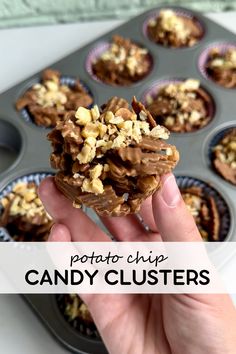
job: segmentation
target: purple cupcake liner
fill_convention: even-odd
[[[47,177],[53,175],[50,173],[31,173],[33,174],[28,174],[21,177],[16,178],[15,180],[11,182],[4,188],[0,192],[0,200],[9,194],[10,194],[14,187],[17,183],[28,183],[33,182],[37,185],[39,185],[43,179]],[[3,242],[14,241],[6,228],[2,227],[0,227],[0,242]],[[3,208],[1,204],[0,205],[0,214],[2,214],[3,210]]]
[[[146,37],[152,42],[163,47],[163,45],[156,43],[148,36],[148,32],[147,29],[148,25],[151,20],[155,20],[159,15],[160,11],[165,9],[168,10],[172,10],[176,15],[190,19],[195,21],[195,22],[200,29],[201,29],[202,35],[201,39],[199,41],[203,38],[205,34],[205,30],[204,26],[201,21],[189,11],[186,11],[182,9],[177,9],[169,7],[164,7],[163,9],[156,11],[155,10],[149,13],[149,14],[146,20],[144,21],[142,29],[144,36]],[[178,47],[180,48],[168,47],[168,46],[165,48],[174,49],[181,49],[192,48],[192,47],[184,46]],[[193,47],[196,45],[198,44],[196,43]]]
[[[141,97],[141,100],[144,105],[147,105],[147,97],[150,96],[154,99],[156,98],[160,90],[164,87],[172,83],[175,84],[177,84],[185,80],[180,79],[175,79],[175,78],[171,80],[170,79],[160,80],[157,81],[150,86],[152,87],[147,88],[144,92]]]
[[[21,116],[25,121],[26,122],[32,124],[38,128],[43,129],[52,129],[41,126],[39,126],[34,123],[34,120],[27,108],[23,108],[23,109],[19,111],[19,112]],[[60,83],[63,85],[67,85],[67,86],[72,88],[75,84],[77,79],[69,76],[62,76],[60,79]],[[94,96],[91,91],[89,87],[82,81],[80,79],[80,82],[82,86],[85,90],[93,99],[94,102]],[[87,108],[92,108],[93,104],[93,103]],[[36,84],[37,82],[40,83],[40,79],[36,82],[33,83]],[[29,86],[28,91],[30,88]]]
[[[227,50],[231,48],[235,48],[236,50],[236,43],[224,42],[217,42],[207,46],[200,55],[199,57],[198,64],[198,68],[203,77],[213,82],[218,86],[225,87],[216,83],[208,74],[206,70],[206,64],[208,60],[209,54],[209,53],[212,49],[216,48],[220,50],[220,53],[224,54]]]
[[[225,200],[221,194],[214,188],[207,183],[203,181],[196,178],[185,176],[178,176],[176,177],[177,183],[180,189],[183,189],[191,187],[200,187],[205,195],[213,197],[216,203],[217,208],[219,213],[220,224],[219,241],[225,241],[229,233],[230,228],[231,224],[230,210]]]
[[[98,78],[93,72],[92,66],[99,58],[104,52],[108,50],[111,44],[108,42],[104,42],[101,42],[94,47],[89,53],[86,60],[85,65],[85,67],[87,71],[94,80],[101,83],[102,82],[103,84],[103,81]]]
[[[145,90],[142,96],[141,97],[141,101],[145,106],[148,104],[147,99],[148,96],[151,96],[154,100],[158,95],[159,91],[164,87],[172,83],[175,84],[181,83],[182,82],[186,80],[184,79],[175,79],[175,78],[171,80],[169,79],[163,80],[159,80],[156,82],[152,84],[152,86]],[[215,104],[212,95],[200,85],[200,86],[208,95],[211,99],[211,104],[208,105],[208,113],[212,120],[215,114]]]

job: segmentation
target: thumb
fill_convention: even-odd
[[[152,201],[153,213],[157,228],[162,236],[162,240],[166,242],[173,241],[177,242],[179,241],[186,242],[190,241],[194,242],[201,241],[202,239],[200,234],[195,223],[194,219],[188,210],[183,200],[175,179],[174,174],[166,174],[162,179],[162,186],[161,190],[154,194]]]

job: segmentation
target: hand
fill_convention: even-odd
[[[103,295],[84,294],[80,296],[88,306],[99,331],[110,354],[228,354],[236,354],[236,311],[229,296],[225,295],[166,294],[162,295],[157,294]],[[155,232],[147,232],[138,220],[135,215],[112,218],[102,218],[103,222],[116,239],[123,241],[201,241],[201,237],[193,219],[186,208],[181,196],[173,175],[169,174],[162,179],[163,185],[161,191],[156,193],[143,204],[141,214],[145,222]],[[50,237],[50,241],[108,241],[108,237],[81,210],[73,208],[71,202],[64,197],[56,188],[53,182],[53,178],[48,178],[42,182],[39,190],[40,196],[47,210],[55,221]]]

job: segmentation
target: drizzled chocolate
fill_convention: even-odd
[[[143,200],[155,192],[160,186],[160,177],[173,170],[179,159],[179,154],[175,147],[166,143],[165,140],[170,136],[167,129],[155,123],[151,115],[140,102],[133,99],[131,108],[126,100],[114,96],[99,110],[97,106],[89,110],[80,107],[76,112],[69,113],[63,122],[59,122],[55,128],[48,136],[54,150],[51,156],[51,166],[59,170],[55,177],[56,186],[72,201],[75,207],[79,207],[83,204],[94,209],[99,215],[118,216],[137,212]]]
[[[151,68],[151,57],[147,50],[147,49],[140,47],[136,44],[129,40],[117,35],[114,35],[112,41],[112,42],[107,51],[104,52],[100,57],[96,58],[92,64],[92,70],[94,75],[100,80],[105,83],[113,85],[122,86],[127,86],[140,80],[146,76],[149,72]]]
[[[58,71],[47,69],[42,74],[41,82],[34,85],[28,90],[26,91],[24,95],[17,100],[16,105],[16,109],[19,111],[26,108],[34,123],[39,126],[49,127],[53,127],[56,125],[57,121],[63,118],[66,112],[73,110],[80,106],[87,107],[92,104],[93,100],[89,93],[88,93],[77,78],[74,84],[69,86],[61,83],[61,75]]]
[[[155,42],[164,46],[177,48],[182,47],[190,47],[194,45],[201,39],[203,35],[203,31],[197,20],[186,16],[182,16],[169,9],[162,9],[156,18],[149,21],[147,28],[147,33],[150,39]]]

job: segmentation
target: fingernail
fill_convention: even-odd
[[[164,177],[163,185],[161,191],[161,196],[163,200],[168,207],[176,207],[181,197],[180,192],[178,187],[174,176],[173,175],[169,175],[166,179]]]

